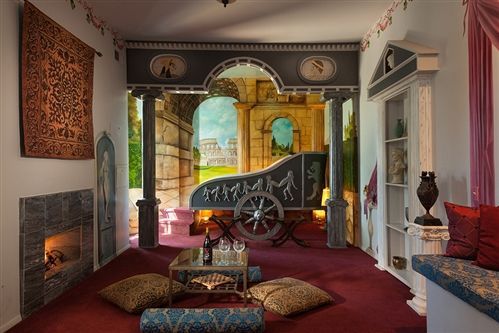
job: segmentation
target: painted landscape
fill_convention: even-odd
[[[215,177],[237,173],[237,112],[233,105],[235,99],[228,97],[215,97],[207,100],[202,103],[195,112],[193,120],[194,135],[193,140],[194,176],[194,180],[196,184],[206,181]]]
[[[293,153],[293,128],[291,123],[288,119],[284,118],[277,118],[272,124],[272,147],[271,145],[272,153],[272,157],[278,159],[285,156],[289,155]]]

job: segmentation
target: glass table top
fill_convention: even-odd
[[[224,255],[219,249],[213,248],[213,259],[211,264],[203,264],[202,256],[203,250],[202,248],[190,248],[182,250],[174,260],[170,263],[169,268],[176,270],[194,269],[199,270],[208,270],[216,268],[219,269],[240,269],[248,266],[248,261],[249,249],[246,248],[240,255],[235,251],[229,251]]]

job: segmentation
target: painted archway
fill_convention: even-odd
[[[286,112],[280,112],[270,116],[265,120],[263,128],[263,135],[264,155],[265,165],[271,165],[274,161],[272,157],[272,126],[275,120],[282,118],[286,119],[290,121],[293,129],[293,142],[294,152],[298,152],[301,151],[300,142],[300,126],[297,120],[290,113]]]

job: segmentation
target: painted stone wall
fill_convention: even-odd
[[[193,131],[192,126],[173,113],[171,95],[165,94],[165,100],[156,102],[156,195],[161,201],[160,208],[173,207],[188,207],[188,198],[194,184],[193,169],[192,139]]]
[[[278,95],[274,86],[270,80],[254,80],[254,83],[246,81],[252,85],[246,87],[248,103],[239,103],[239,110],[245,109],[249,122],[249,142],[242,141],[241,144],[249,147],[249,171],[255,171],[266,167],[277,160],[272,154],[272,123],[279,118],[286,118],[293,124],[293,152],[310,151],[324,151],[323,135],[324,131],[323,113],[324,107],[319,95]]]

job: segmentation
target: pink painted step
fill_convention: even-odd
[[[159,220],[160,234],[174,234],[178,235],[189,236],[191,232],[191,226],[194,221],[194,212],[188,208],[182,207],[177,208],[166,208],[160,210]]]

